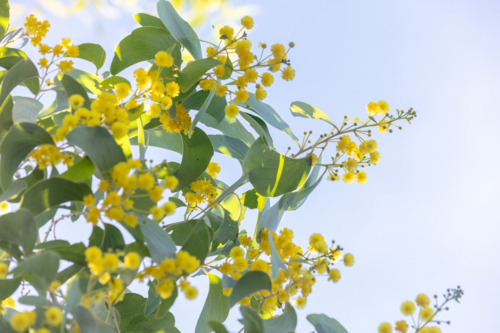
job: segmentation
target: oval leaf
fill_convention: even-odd
[[[27,97],[17,96],[13,97],[14,103],[12,114],[14,123],[25,122],[35,123],[39,113],[43,108],[43,104],[37,100],[33,98]]]
[[[25,82],[30,90],[33,94],[37,94],[39,92],[38,71],[34,64],[28,59],[23,59],[18,62],[8,71],[3,80],[0,90],[0,105],[4,104],[3,103],[14,88],[24,82]],[[33,84],[28,84],[27,80],[31,80],[29,82]]]
[[[323,314],[309,314],[306,318],[316,329],[320,333],[348,333],[347,331],[338,321]]]
[[[62,76],[61,82],[68,98],[75,94],[79,94],[80,95],[84,98],[84,102],[83,106],[88,109],[90,109],[90,100],[86,91],[84,87],[74,78],[70,75],[66,74]]]
[[[50,251],[46,251],[39,254],[34,255],[23,261],[18,264],[18,265],[11,273],[15,276],[22,273],[33,273],[41,277],[45,278],[45,282],[48,284],[53,281],[57,273],[59,266],[60,256],[56,252]]]
[[[0,216],[0,240],[22,246],[24,254],[27,255],[31,253],[37,240],[38,234],[38,230],[33,215],[28,211],[24,209],[19,209],[18,211]]]
[[[209,333],[213,331],[209,325],[209,321],[224,322],[229,314],[228,297],[223,295],[222,289],[221,280],[218,276],[209,273],[208,277],[210,285],[208,295],[199,318],[195,329],[195,333]]]
[[[17,289],[19,286],[21,282],[22,278],[18,277],[19,278],[9,279],[0,279],[0,302],[12,295]]]
[[[194,61],[187,65],[182,71],[179,80],[179,85],[182,92],[188,91],[206,72],[212,68],[224,63],[216,59],[210,58],[205,58]]]
[[[186,251],[199,260],[202,265],[209,252],[209,248],[211,241],[212,237],[210,233],[210,228],[206,224],[203,219],[197,220],[197,222],[188,238],[183,245],[182,250]]]
[[[297,324],[297,315],[295,309],[287,301],[285,308],[284,313],[280,316],[269,319],[263,321],[266,332],[281,333],[291,333],[295,331]]]
[[[106,58],[106,54],[104,49],[100,45],[91,43],[86,43],[78,45],[79,53],[78,58],[86,60],[94,64],[98,70],[102,67],[104,63]],[[69,56],[66,53],[65,56]]]
[[[298,117],[322,120],[330,124],[332,124],[328,116],[321,111],[317,108],[313,106],[303,102],[296,101],[291,103],[290,108],[291,112],[294,117]]]
[[[250,271],[245,274],[238,280],[234,286],[230,296],[229,297],[229,307],[232,308],[233,306],[244,298],[256,292],[261,290],[265,290],[272,291],[272,286],[271,281],[269,277],[265,272],[259,271]]]
[[[166,258],[170,258],[175,257],[176,249],[175,244],[167,233],[155,222],[151,220],[146,218],[144,223],[139,223],[147,246],[152,258],[155,262],[159,264]]]
[[[208,135],[213,146],[216,151],[227,156],[235,158],[243,161],[248,150],[248,146],[242,141],[238,139],[229,136],[221,135]]]

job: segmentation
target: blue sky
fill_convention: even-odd
[[[308,1],[268,1],[238,2],[258,5],[260,10],[249,38],[255,45],[258,41],[272,43],[294,41],[296,45],[289,57],[297,75],[292,82],[277,81],[268,91],[267,103],[273,106],[298,134],[312,129],[315,136],[330,130],[326,124],[290,116],[289,106],[292,101],[304,101],[322,109],[335,123],[344,117],[365,117],[365,104],[384,98],[390,103],[392,110],[414,108],[419,114],[411,126],[402,123],[403,130],[390,134],[375,134],[383,160],[378,165],[367,170],[369,181],[363,185],[323,182],[299,211],[286,213],[280,226],[294,229],[298,244],[306,245],[309,234],[319,232],[340,244],[357,259],[354,267],[342,270],[342,279],[335,285],[322,280],[315,286],[304,310],[299,310],[298,332],[311,332],[313,327],[304,319],[308,313],[324,313],[339,320],[350,332],[374,332],[382,321],[394,322],[403,318],[399,311],[400,304],[422,292],[441,295],[447,288],[459,285],[466,291],[461,305],[452,304],[450,312],[443,314],[442,320],[451,320],[451,327],[443,327],[444,332],[489,331],[498,324],[500,268],[494,260],[499,253],[499,164],[498,135],[500,84],[499,3],[495,1],[429,1]],[[64,37],[72,37],[76,43],[112,41],[112,47],[107,47],[109,65],[115,44],[136,26],[128,13],[118,20],[102,21],[99,29],[87,29],[78,21],[51,20],[53,28],[49,34],[54,41]],[[179,297],[173,309],[178,328],[183,332],[192,332],[207,292],[207,281],[201,276],[194,280],[201,293],[194,303]],[[230,170],[225,181],[229,183],[239,177],[239,166],[225,156],[216,156],[224,170]],[[58,237],[66,235],[75,241],[81,240],[75,231],[86,228],[67,222],[58,227]],[[279,150],[283,153],[293,142],[282,133],[275,131],[273,137]],[[235,332],[240,328],[238,311],[233,310],[228,320],[228,326]],[[241,225],[252,231],[256,214],[249,213]],[[203,32],[207,38],[212,35],[206,28]]]

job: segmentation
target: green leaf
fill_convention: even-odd
[[[162,129],[160,130],[150,130],[146,133],[149,138],[148,145],[151,146],[162,148],[176,152],[182,155],[183,143],[183,139],[181,134],[177,133],[169,133]],[[138,137],[134,137],[130,139],[131,145],[138,145]]]
[[[224,325],[221,323],[214,321],[209,321],[208,323],[209,325],[215,333],[228,333],[228,332]]]
[[[0,67],[7,69],[5,70],[9,70],[21,60],[24,59],[29,59],[27,55],[22,51],[18,49],[6,47],[0,47]]]
[[[29,305],[42,308],[46,308],[47,306],[48,301],[45,297],[37,296],[21,296],[17,301],[22,304],[27,305]]]
[[[212,236],[210,232],[210,228],[208,227],[203,219],[197,220],[197,222],[191,233],[186,241],[183,245],[182,250],[186,251],[197,258],[200,262],[202,265],[209,252],[209,248],[211,241]]]
[[[323,314],[309,314],[306,318],[315,328],[319,333],[348,333],[347,331],[338,321]]]
[[[208,277],[210,285],[207,297],[195,329],[195,333],[209,333],[213,331],[209,326],[209,321],[224,322],[229,314],[228,297],[223,295],[221,283],[221,279],[217,276],[209,273]]]
[[[257,113],[261,117],[270,125],[276,128],[285,133],[289,136],[296,142],[298,142],[298,138],[294,134],[289,126],[271,106],[256,99],[254,94],[250,94],[247,102],[243,103],[237,102],[233,100],[232,102],[237,104],[243,107],[251,110]]]
[[[35,216],[53,207],[69,201],[83,201],[84,196],[92,193],[90,187],[84,183],[78,183],[62,178],[56,177],[41,181],[29,188],[24,194],[20,207],[27,209]]]
[[[195,32],[191,26],[179,16],[171,3],[164,0],[160,0],[157,4],[157,8],[158,14],[161,20],[170,33],[187,49],[196,60],[201,59],[202,57],[200,42]]]
[[[138,254],[143,257],[151,257],[150,253],[146,245],[143,244],[139,242],[132,242],[134,243],[127,244],[125,248],[125,253],[134,252],[135,252]]]
[[[290,108],[291,112],[294,117],[299,117],[313,119],[318,119],[326,122],[333,125],[328,116],[320,110],[313,106],[303,102],[296,101],[291,103]]]
[[[179,81],[180,91],[184,92],[188,91],[191,87],[195,85],[198,80],[210,69],[223,64],[223,63],[216,59],[209,58],[202,59],[196,60],[187,65],[182,71],[180,75]]]
[[[233,137],[239,139],[244,142],[249,147],[255,140],[251,133],[245,128],[237,118],[232,118],[226,117],[220,122],[219,122],[209,114],[206,113],[201,117],[200,121],[207,126],[219,130],[223,134],[227,136]]]
[[[71,278],[80,272],[86,266],[84,266],[77,264],[73,264],[67,268],[57,273],[55,280],[59,281],[62,285],[63,284]]]
[[[237,303],[246,297],[256,292],[261,290],[265,290],[272,291],[272,286],[271,281],[269,277],[265,272],[259,271],[250,271],[245,274],[238,280],[234,286],[230,296],[229,297],[229,307],[231,308]]]
[[[194,128],[191,138],[182,133],[183,145],[183,155],[180,168],[175,175],[179,181],[178,185],[175,191],[179,191],[193,182],[197,180],[200,175],[206,170],[214,153],[213,147],[207,135],[200,128]]]
[[[110,69],[111,74],[115,75],[125,69],[133,65],[143,61],[154,60],[157,52],[167,50],[173,45],[177,45],[177,41],[165,29],[153,27],[143,27],[133,30],[131,34],[124,38],[119,44],[115,50],[115,54]],[[174,63],[178,66],[180,66],[181,54],[180,49],[176,47],[172,55],[174,58]]]
[[[86,157],[82,159],[68,169],[67,171],[60,175],[60,177],[77,182],[85,180],[91,178],[95,171],[95,166],[87,155]]]
[[[291,333],[295,332],[297,324],[297,315],[294,308],[287,301],[284,311],[284,313],[280,316],[269,319],[263,321],[266,332],[281,333]]]
[[[99,77],[91,73],[82,70],[76,69],[72,69],[69,73],[65,74],[75,79],[84,89],[88,93],[96,95],[100,95],[101,91],[98,87],[102,81]],[[56,83],[57,86],[57,80]],[[72,95],[67,95],[70,96]]]
[[[254,115],[244,112],[240,112],[240,114],[257,133],[260,137],[265,137],[270,147],[274,147],[274,143],[268,128],[267,124],[260,118]]]
[[[4,36],[7,31],[9,24],[10,12],[10,8],[9,1],[7,0],[1,0],[0,3],[0,36]]]
[[[106,58],[106,54],[104,49],[100,45],[91,43],[86,43],[78,45],[79,53],[78,58],[86,60],[94,64],[98,70],[103,66]],[[65,56],[68,56],[66,52]]]
[[[0,331],[3,333],[16,333],[12,328],[6,316],[1,316],[0,319]]]
[[[38,119],[45,119],[63,110],[65,110],[69,109],[68,98],[68,97],[64,88],[55,87],[53,90],[56,94],[56,98],[52,104],[38,115]]]
[[[19,179],[15,181],[14,181],[7,190],[0,195],[0,202],[10,200],[8,199],[14,197],[17,195],[27,188],[27,184],[24,180],[20,179]]]
[[[149,287],[148,292],[148,296],[146,304],[144,310],[144,316],[148,318],[151,314],[157,307],[160,303],[162,299],[158,293],[156,292],[155,285],[152,281],[148,282]]]
[[[82,243],[77,243],[77,244],[61,246],[57,247],[52,247],[51,250],[58,252],[61,258],[61,259],[85,266],[87,263],[85,259],[85,255],[84,253],[86,249],[85,245]]]
[[[214,118],[219,122],[223,120],[225,116],[225,108],[227,104],[226,98],[218,96],[213,96],[205,112]],[[189,96],[183,100],[182,105],[188,110],[201,110],[210,94],[210,92],[201,90],[194,93]]]
[[[40,228],[47,223],[50,219],[54,218],[54,217],[57,212],[59,208],[60,207],[55,207],[36,216],[35,219],[37,227]]]
[[[81,148],[88,156],[100,172],[104,174],[110,172],[113,167],[120,162],[125,162],[126,160],[125,156],[122,150],[110,133],[104,128],[99,126],[93,127],[82,126],[74,129],[67,135],[68,142]]]
[[[72,281],[71,285],[69,287],[65,305],[64,306],[64,313],[67,314],[71,312],[80,302],[81,298],[81,293],[82,295],[79,285],[79,280],[74,280],[76,281]]]
[[[121,317],[119,326],[120,332],[135,333],[155,333],[160,330],[162,330],[166,333],[180,333],[175,327],[175,320],[172,314],[168,312],[167,316],[162,319],[156,319],[155,313],[160,309],[156,309],[147,319],[144,315],[144,310],[147,300],[140,295],[132,293],[126,293],[123,300],[116,304],[115,308],[119,311]]]
[[[266,201],[266,197],[262,196],[257,193],[256,194],[255,188],[244,193],[243,194],[241,198],[243,205],[251,209],[255,209],[256,208],[260,211],[262,211],[265,205]]]
[[[249,179],[258,194],[268,197],[275,197],[285,193],[294,191],[303,184],[312,166],[312,157],[309,155],[301,159],[293,159],[280,154],[268,147],[263,138],[261,136],[250,148],[247,153],[244,162],[244,167],[248,174]]]
[[[92,314],[88,309],[82,306],[76,306],[71,312],[73,316],[77,322],[80,330],[80,333],[96,333],[97,323]]]
[[[234,242],[238,239],[238,222],[232,219],[229,212],[224,208],[224,218],[222,223],[214,234],[214,240],[222,244],[226,244],[227,241],[230,240]]]
[[[288,270],[284,263],[280,257],[276,249],[272,235],[273,234],[269,232],[268,234],[268,238],[270,246],[272,257],[271,270],[272,268],[272,279],[274,280],[278,278],[280,269],[287,273],[291,276],[291,275]]]
[[[248,146],[242,141],[238,139],[229,136],[221,135],[208,135],[213,146],[216,151],[227,156],[235,158],[243,161],[248,150]]]
[[[27,97],[17,96],[13,97],[14,103],[12,114],[14,123],[25,122],[35,123],[39,112],[43,109],[43,104],[37,100],[33,98]]]
[[[11,96],[10,95],[0,107],[0,142],[1,142],[8,132],[10,128],[13,124],[13,100]]]
[[[57,273],[59,266],[60,257],[58,253],[51,251],[44,251],[44,252],[34,255],[23,261],[18,264],[18,265],[11,273],[15,276],[22,273],[33,273],[41,277],[45,278],[45,283],[50,284],[54,279]]]
[[[166,317],[168,315],[170,315],[169,309],[171,308],[175,301],[178,295],[178,289],[174,287],[172,294],[169,298],[162,300],[156,311],[155,316],[156,319],[162,319]]]
[[[234,69],[233,66],[231,59],[228,57],[224,65],[225,71],[223,75],[221,76],[221,80],[225,80],[230,78],[232,74]]]
[[[245,329],[245,333],[265,333],[265,329],[263,321],[259,314],[254,310],[249,307],[245,306],[241,306],[240,311],[242,314],[243,318],[239,320],[243,325]]]
[[[197,124],[201,119],[206,112],[206,111],[212,100],[215,94],[215,90],[211,91],[203,105],[199,111],[195,116],[192,122],[191,123],[188,136],[190,139],[192,136],[193,130]]]
[[[34,64],[28,59],[22,59],[9,70],[5,76],[2,83],[0,90],[0,105],[2,105],[9,95],[14,88],[22,83],[25,83],[33,94],[37,95],[40,89],[38,79],[38,71]]]
[[[129,80],[120,76],[112,76],[102,81],[98,86],[99,89],[108,90],[108,89],[112,89],[119,83],[125,83],[132,87],[132,86],[129,81]]]
[[[125,242],[123,236],[118,228],[113,225],[108,223],[104,223],[105,230],[104,231],[104,237],[103,242],[101,245],[101,249],[104,251],[108,251],[109,249],[116,250],[125,250]]]
[[[51,136],[43,128],[31,123],[19,123],[12,126],[3,141],[0,147],[0,154],[2,157],[0,163],[0,172],[1,184],[4,190],[8,189],[12,182],[12,177],[16,171],[19,165],[35,147],[45,144],[54,144]]]
[[[18,211],[0,216],[0,240],[22,246],[25,256],[31,253],[37,240],[38,232],[33,215],[28,211],[24,209],[19,209]]]
[[[19,278],[9,279],[0,279],[0,302],[12,295],[17,289],[19,286],[21,282],[22,278],[18,277]]]
[[[152,27],[162,28],[168,30],[159,18],[145,13],[138,13],[133,16],[136,21],[142,26],[147,27],[147,26]]]
[[[170,235],[171,238],[177,246],[183,246],[186,241],[197,224],[197,220],[189,220],[187,221],[173,224],[168,226],[164,231],[168,232],[172,231]]]
[[[71,244],[68,241],[64,240],[53,240],[51,241],[46,241],[48,242],[41,243],[35,246],[35,249],[48,249],[56,247],[67,246]]]
[[[70,75],[66,74],[64,74],[61,80],[61,82],[63,86],[67,96],[69,98],[74,95],[77,94],[81,95],[84,99],[84,102],[83,107],[90,109],[90,105],[91,103],[87,93],[82,85],[74,78]]]
[[[155,222],[151,220],[146,218],[144,223],[139,223],[143,234],[144,234],[145,242],[151,254],[152,259],[158,264],[162,262],[165,258],[171,258],[175,257],[176,251],[175,244],[167,233]]]

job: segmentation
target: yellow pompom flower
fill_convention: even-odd
[[[379,152],[375,151],[375,152],[370,153],[370,159],[371,163],[375,165],[379,163],[381,157]]]
[[[6,214],[10,212],[11,210],[11,208],[8,202],[4,201],[0,203],[0,215]]]
[[[425,307],[429,306],[430,302],[429,298],[424,294],[419,294],[416,298],[416,303],[418,306]]]
[[[114,122],[110,127],[110,129],[114,138],[117,139],[121,138],[127,134],[128,130],[126,125],[122,123],[118,122]]]
[[[224,36],[229,39],[233,39],[234,35],[234,30],[233,28],[228,26],[224,26],[219,30],[219,34],[221,37]]]
[[[139,188],[146,190],[150,190],[154,185],[154,177],[152,176],[148,173],[142,173],[144,174],[140,174],[137,181],[137,186],[138,184]]]
[[[123,222],[128,226],[132,228],[134,228],[137,226],[138,222],[137,217],[133,214],[131,214],[124,217]]]
[[[69,97],[68,103],[72,109],[76,110],[82,107],[85,101],[83,97],[82,96],[78,94],[75,94]]]
[[[434,310],[433,309],[429,307],[424,307],[426,308],[422,308],[420,312],[420,318],[424,321],[428,321],[432,318],[434,314]]]
[[[159,116],[161,112],[161,109],[159,105],[157,104],[152,104],[146,113],[150,116],[150,117],[155,118]],[[168,98],[170,97],[164,96]]]
[[[217,174],[220,173],[221,169],[219,165],[218,164],[214,162],[210,162],[208,166],[206,171],[212,178],[216,178]]]
[[[377,144],[375,140],[369,140],[365,141],[359,145],[359,150],[362,155],[369,154],[375,152],[377,148]]]
[[[274,78],[272,74],[268,73],[263,73],[261,77],[261,81],[262,85],[266,87],[270,87],[273,83],[274,82]]]
[[[377,113],[380,115],[384,115],[388,113],[390,108],[388,103],[384,100],[379,100],[377,103],[378,108]]]
[[[391,333],[392,331],[392,326],[388,323],[384,322],[386,323],[379,324],[381,325],[378,328],[378,333]]]
[[[10,320],[11,327],[17,332],[23,332],[27,330],[29,328],[30,324],[30,315],[26,312],[19,312],[14,314],[13,314]]]
[[[233,247],[230,251],[229,257],[234,258],[243,257],[245,254],[244,250],[242,248],[238,247]]]
[[[249,30],[253,28],[254,24],[254,21],[252,17],[248,16],[244,16],[241,20],[241,24],[247,29]]]
[[[257,71],[251,68],[250,69],[246,69],[244,75],[245,80],[250,83],[255,83],[258,77],[258,75]]]
[[[225,108],[225,113],[228,117],[232,118],[236,117],[239,113],[239,109],[237,105],[233,103],[229,103]]]
[[[166,216],[168,216],[174,214],[177,207],[174,202],[170,201],[163,205],[163,209]]]
[[[351,158],[348,158],[348,160],[343,162],[343,167],[350,171],[352,171],[358,167],[358,163],[355,159]]]
[[[245,258],[241,256],[242,257],[235,257],[233,265],[235,270],[239,272],[245,271],[248,267],[248,262]]]
[[[281,44],[275,44],[271,46],[271,51],[276,61],[280,61],[285,57],[286,53],[285,47]]]
[[[93,246],[88,248],[87,248],[84,253],[86,258],[86,261],[89,262],[96,262],[101,260],[102,256],[102,252],[99,247]]]
[[[353,183],[353,182],[355,179],[356,178],[353,172],[346,172],[348,173],[343,173],[342,178],[342,179],[345,183],[349,184]]]
[[[331,271],[330,269],[328,281],[333,281],[331,282],[337,283],[340,279],[341,278],[340,271],[337,269],[332,269]]]
[[[174,59],[171,55],[171,54],[164,51],[160,51],[156,53],[155,58],[155,64],[159,67],[169,67],[173,66]]]
[[[165,213],[162,207],[153,206],[150,210],[150,212],[152,215],[154,220],[161,220],[165,215]]]
[[[162,188],[158,186],[154,186],[149,192],[151,200],[154,202],[157,202],[162,199],[163,195],[162,197],[163,190]]]
[[[282,74],[282,78],[286,81],[290,81],[294,79],[295,75],[295,70],[291,68],[293,67],[288,66],[288,67],[283,70]]]
[[[108,271],[113,272],[118,267],[119,261],[118,257],[116,254],[112,253],[106,253],[103,258],[103,260],[102,262],[104,266]]]
[[[192,300],[196,298],[198,293],[196,288],[192,286],[188,286],[190,287],[185,288],[184,292],[185,296],[188,300]]]
[[[42,68],[47,68],[49,67],[48,60],[45,58],[41,58],[38,63],[38,65]]]
[[[406,333],[408,328],[408,324],[403,320],[396,322],[395,329],[397,331],[402,333]]]
[[[0,279],[5,279],[6,276],[8,272],[8,265],[3,262],[0,262]]]
[[[295,305],[298,309],[302,309],[306,306],[307,300],[305,297],[298,297],[295,301]]]
[[[401,311],[403,315],[408,316],[412,315],[414,312],[416,308],[414,303],[410,301],[406,301],[402,303],[401,307]]]
[[[131,88],[128,84],[124,82],[121,82],[115,85],[115,92],[119,100],[126,98],[130,92]]]
[[[169,176],[165,178],[164,187],[170,189],[172,192],[176,188],[178,183],[178,179],[174,176]]]
[[[167,110],[168,109],[172,106],[173,102],[171,98],[172,97],[167,96],[163,96],[160,100],[160,105],[163,110]]]
[[[256,260],[252,263],[251,268],[252,270],[256,270],[260,271],[267,272],[268,268],[268,265],[266,261],[259,259],[257,260]]]
[[[74,45],[69,45],[67,48],[67,52],[69,56],[73,58],[78,57],[79,53],[79,49],[78,46]]]
[[[356,181],[360,184],[364,184],[367,180],[367,175],[365,171],[359,171],[356,175]]]
[[[245,103],[248,100],[249,96],[248,92],[246,90],[242,89],[239,90],[235,92],[235,96],[234,100],[241,103]]]
[[[94,204],[95,200],[94,196],[91,194],[84,196],[83,199],[83,204],[86,206],[92,206]]]
[[[378,112],[379,106],[374,102],[369,102],[366,107],[368,114],[372,116],[377,114]]]
[[[225,72],[225,68],[223,64],[216,66],[214,69],[214,74],[219,78],[223,76]]]
[[[128,268],[132,270],[133,270],[137,269],[140,265],[141,261],[141,259],[140,255],[135,252],[129,252],[124,258],[124,265]]]
[[[228,289],[223,289],[223,295],[229,297],[232,291],[232,288],[226,288]]]
[[[217,51],[214,47],[210,46],[209,47],[208,46],[206,50],[207,56],[207,58],[212,58],[217,52]]]
[[[45,312],[45,316],[48,323],[53,326],[58,326],[61,324],[63,315],[62,311],[60,308],[52,306],[48,308]]]
[[[163,299],[169,298],[172,294],[173,290],[175,287],[175,285],[172,280],[168,279],[165,279],[156,285],[156,290],[162,298]]]
[[[227,263],[223,263],[219,268],[220,272],[223,274],[229,275],[230,274],[233,272],[233,268],[232,265],[226,262]]]
[[[166,94],[170,97],[176,97],[179,95],[180,89],[179,85],[175,82],[174,83],[173,81],[166,84]]]
[[[344,261],[345,266],[349,267],[353,266],[354,262],[354,256],[352,254],[348,253],[344,256],[343,262]]]
[[[429,327],[427,333],[441,333],[441,331],[439,327],[433,326],[431,327]]]
[[[61,62],[57,65],[60,70],[60,71],[65,72],[69,72],[74,68],[73,65],[73,61],[69,60],[67,61],[59,61]]]

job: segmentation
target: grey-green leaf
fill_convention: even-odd
[[[284,311],[284,313],[280,316],[268,319],[263,321],[266,332],[281,333],[294,333],[297,325],[297,315],[292,305],[287,302]]]
[[[106,54],[104,49],[98,44],[89,43],[86,43],[78,45],[79,51],[79,55],[76,57],[78,58],[86,60],[94,64],[98,70],[103,66],[106,58]]]
[[[133,16],[136,21],[142,26],[147,26],[161,28],[168,30],[167,29],[160,19],[157,17],[144,13],[138,13]]]
[[[170,33],[188,50],[195,59],[201,59],[202,57],[201,46],[198,37],[192,27],[184,20],[180,17],[171,3],[164,0],[160,0],[157,4],[157,8],[158,14],[161,20]]]
[[[233,306],[244,298],[258,291],[262,290],[266,290],[271,291],[272,287],[271,281],[268,275],[261,271],[250,271],[245,274],[238,280],[234,286],[229,299],[229,307],[232,308]]]
[[[288,270],[284,263],[280,257],[276,249],[272,235],[273,234],[269,232],[268,234],[268,238],[270,246],[272,257],[271,270],[272,268],[272,279],[275,280],[279,275],[279,271],[280,269],[291,275]]]
[[[14,102],[13,111],[13,119],[14,123],[25,122],[35,123],[39,113],[43,108],[43,104],[37,100],[33,98],[28,97],[14,96],[13,98]]]
[[[244,325],[245,333],[264,333],[266,332],[264,324],[262,319],[256,311],[249,307],[245,306],[240,306],[240,312],[242,313],[243,319],[238,320]]]
[[[202,59],[196,60],[187,65],[182,71],[179,80],[179,85],[182,92],[188,91],[207,71],[219,65],[224,65],[221,61],[211,58]]]
[[[53,281],[57,273],[59,266],[60,257],[57,252],[49,251],[44,251],[44,252],[31,256],[25,260],[19,263],[18,265],[11,273],[15,276],[22,273],[34,273],[39,276],[45,278],[45,282],[49,285],[51,281]]]
[[[322,120],[330,124],[332,124],[328,116],[320,110],[313,106],[303,102],[297,101],[291,103],[290,108],[291,112],[294,117],[299,117],[313,119],[317,119]]]
[[[0,195],[0,202],[4,201],[8,201],[10,198],[14,197],[18,194],[20,193],[27,188],[27,184],[24,180],[20,179],[14,181],[6,191],[1,194]]]
[[[139,223],[140,226],[145,239],[146,244],[150,252],[152,259],[157,263],[161,263],[165,258],[170,257],[175,257],[176,249],[175,244],[167,233],[155,222],[149,219],[145,219],[145,223]]]
[[[0,216],[0,240],[22,246],[24,254],[27,255],[31,253],[35,245],[37,239],[38,231],[33,215],[28,211],[24,209],[20,209],[15,212]]]
[[[209,333],[213,331],[209,326],[209,321],[224,322],[229,314],[228,297],[223,295],[222,291],[221,280],[218,276],[209,273],[208,277],[210,285],[208,295],[199,318],[195,329],[195,333]]]
[[[39,92],[38,71],[34,64],[28,59],[23,59],[18,62],[8,71],[3,80],[0,90],[0,104],[1,106],[8,96],[15,87],[28,80],[33,79],[29,82],[35,82],[35,78],[37,83],[28,86],[33,94],[37,94]]]
[[[227,156],[235,158],[239,160],[243,161],[248,150],[248,146],[244,142],[239,139],[228,136],[222,135],[208,135],[213,146],[216,151]]]
[[[309,314],[306,318],[316,329],[320,333],[348,333],[347,331],[338,321],[323,314]]]
[[[162,129],[158,130],[150,130],[145,133],[147,138],[149,138],[148,145],[152,146],[166,149],[182,154],[183,144],[183,139],[181,134],[177,133],[169,133]],[[138,145],[138,138],[137,136],[130,139],[130,145]]]
[[[76,320],[80,329],[80,333],[96,333],[97,323],[90,311],[86,308],[82,306],[77,306],[71,312],[73,316]]]
[[[0,279],[0,302],[12,295],[17,289],[19,286],[21,282],[22,278],[18,277],[19,278],[9,279]]]

